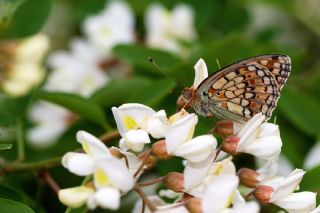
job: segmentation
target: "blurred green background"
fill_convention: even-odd
[[[15,127],[17,119],[25,118],[26,111],[31,103],[39,99],[47,100],[63,106],[77,113],[80,118],[55,145],[45,150],[39,150],[26,147],[26,161],[38,161],[61,156],[66,152],[80,147],[75,141],[75,132],[80,129],[84,129],[96,135],[104,133],[103,123],[115,126],[110,108],[129,102],[143,103],[157,110],[165,109],[169,115],[175,112],[175,102],[182,88],[191,85],[194,77],[193,66],[201,56],[206,61],[210,74],[218,70],[217,59],[222,67],[239,60],[252,56],[271,53],[288,54],[292,60],[292,70],[291,75],[284,88],[277,108],[273,114],[279,124],[283,144],[282,153],[287,157],[294,167],[303,168],[305,156],[314,144],[320,141],[320,11],[320,2],[316,0],[213,0],[193,1],[163,0],[158,2],[170,9],[179,3],[187,3],[195,9],[195,25],[198,32],[198,40],[190,45],[191,52],[188,57],[182,58],[168,52],[147,48],[142,41],[131,45],[119,45],[113,49],[113,54],[132,65],[133,74],[125,78],[113,80],[88,98],[82,98],[75,95],[56,94],[45,92],[40,88],[34,90],[24,97],[14,98],[1,94],[0,99],[0,126],[12,128],[13,132],[17,131]],[[70,38],[81,35],[81,24],[85,18],[102,10],[107,1],[103,0],[0,0],[0,20],[2,40],[21,38],[32,35],[40,31],[49,35],[51,40],[51,51],[68,48]],[[58,200],[55,195],[41,180],[37,179],[34,170],[2,175],[0,186],[0,197],[15,200],[26,204],[38,212],[63,212],[65,208]],[[145,32],[144,23],[144,11],[152,1],[147,0],[133,1],[127,1],[134,11],[136,22],[137,38],[143,38]],[[59,167],[49,170],[61,187],[70,187],[80,184],[82,179],[71,174],[65,169]],[[301,184],[301,189],[317,192],[320,190],[320,166],[307,172]],[[171,162],[159,162],[154,172],[160,175],[172,170],[182,170],[181,162],[174,158]],[[13,143],[13,149],[0,151],[0,155],[3,162],[16,159],[16,138],[2,142]],[[247,155],[236,158],[237,167],[253,166],[253,158]],[[213,121],[202,118],[197,128],[198,133],[203,133],[212,127]],[[174,83],[160,72],[157,68],[148,61],[149,56],[153,57],[162,69],[179,83]],[[118,212],[127,212],[132,207],[133,200],[129,194],[125,199],[128,204]],[[263,207],[265,212],[275,211],[276,208]]]

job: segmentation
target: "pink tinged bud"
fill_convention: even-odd
[[[187,203],[186,206],[186,207],[189,211],[191,213],[202,213],[201,203],[201,199],[199,198],[190,198]]]
[[[260,174],[254,170],[246,168],[241,168],[237,173],[237,174],[239,177],[241,183],[246,186],[250,188],[254,188],[258,186],[259,182],[258,177]]]
[[[148,154],[148,151],[147,151],[140,153],[138,156],[138,158],[141,162],[145,160],[145,158],[147,158],[145,162],[145,169],[150,170],[156,165],[157,159],[153,156]]]
[[[184,190],[184,175],[182,173],[174,172],[170,172],[164,177],[163,181],[164,185],[165,185],[170,189],[176,192],[183,192]]]
[[[230,120],[221,120],[216,123],[216,133],[217,133],[222,136],[224,137],[228,137],[232,135],[233,135],[233,122]]]
[[[166,146],[165,140],[160,140],[153,144],[151,150],[153,155],[160,159],[166,160],[170,158],[171,156],[168,154]]]
[[[240,138],[236,136],[230,136],[225,139],[224,140],[222,143],[222,147],[221,147],[223,151],[232,155],[234,155],[238,154],[237,151],[238,141],[239,143]]]
[[[274,190],[271,186],[270,186],[261,185],[257,187],[254,192],[254,196],[255,196],[257,200],[264,204],[266,204],[270,203],[270,201],[272,194]]]

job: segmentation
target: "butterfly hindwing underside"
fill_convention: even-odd
[[[230,119],[242,123],[244,123],[256,114],[262,112],[267,118],[271,117],[272,113],[276,106],[280,95],[280,91],[288,78],[291,68],[290,57],[283,55],[264,55],[247,59],[233,64],[213,74],[206,79],[198,86],[196,94],[195,108],[199,110],[207,116],[213,114],[222,119]]]

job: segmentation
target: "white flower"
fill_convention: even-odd
[[[83,149],[85,153],[68,152],[63,156],[62,161],[62,165],[66,168],[71,172],[77,175],[81,176],[85,176],[89,175],[93,173],[96,161],[100,160],[103,158],[111,158],[112,156],[110,152],[106,146],[97,138],[90,134],[84,131],[77,131],[77,141],[81,144]]]
[[[208,77],[208,72],[206,64],[202,58],[200,58],[197,62],[194,67],[195,71],[195,77],[194,82],[192,87],[195,89],[202,83],[202,81]]]
[[[30,120],[35,126],[28,130],[27,135],[28,142],[33,146],[39,148],[44,148],[48,147],[54,143],[66,130],[70,125],[74,116],[71,112],[57,105],[52,104],[48,102],[39,102],[31,107],[28,115]]]
[[[310,148],[310,150],[305,159],[304,166],[307,170],[310,170],[320,165],[320,143],[318,142]]]
[[[79,186],[77,187],[69,188],[60,190],[58,193],[58,197],[61,202],[65,205],[72,208],[78,208],[80,207],[87,202],[88,198],[94,193],[94,189],[90,187],[83,186]]]
[[[104,53],[109,53],[114,45],[125,43],[130,43],[134,41],[134,18],[132,13],[129,7],[125,2],[121,1],[111,1],[104,10],[100,14],[87,18],[84,23],[83,29],[89,40],[97,49]]]
[[[281,150],[282,142],[280,137],[279,128],[278,126],[270,123],[263,123],[265,117],[262,113],[258,113],[247,122],[237,135],[241,139],[239,140],[236,152],[242,152],[251,154],[257,157],[269,160],[273,158],[279,154]]]
[[[100,66],[100,62],[104,60],[104,56],[96,51],[90,44],[83,40],[79,39],[74,39],[71,44],[71,52],[56,52],[51,55],[48,60],[48,64],[53,70],[49,76],[44,88],[49,91],[58,91],[79,94],[79,95],[88,96],[97,89],[104,85],[108,81],[108,77],[104,71]]]
[[[223,175],[235,175],[236,171],[235,167],[232,161],[232,157],[227,158],[221,161],[215,162],[213,163],[213,155],[209,157],[204,161],[199,163],[195,163],[189,162],[186,166],[184,172],[184,187],[186,192],[194,196],[201,197],[204,191],[212,181],[216,178]]]
[[[43,34],[39,34],[34,36],[27,38],[17,42],[17,46],[15,50],[14,48],[14,53],[9,60],[5,61],[5,63],[10,63],[3,66],[5,67],[9,67],[9,70],[4,70],[6,71],[5,80],[3,81],[1,86],[4,92],[12,96],[20,96],[24,95],[41,82],[44,76],[44,69],[42,65],[42,61],[49,47],[49,41],[47,37]]]
[[[151,143],[149,136],[148,131],[155,137],[163,137],[166,131],[167,126],[166,125],[167,121],[166,116],[164,111],[160,111],[157,113],[151,108],[141,104],[124,104],[119,107],[113,107],[112,110],[119,132],[122,137],[119,145],[122,150],[126,150],[130,149],[136,152],[139,152],[143,150],[145,144]]]
[[[167,11],[164,7],[158,4],[152,4],[146,11],[145,21],[147,33],[146,41],[149,46],[162,49],[171,51],[175,53],[181,54],[185,54],[185,48],[181,43],[181,41],[193,41],[196,37],[196,31],[194,27],[194,16],[192,8],[186,5],[182,4],[178,5],[174,8],[172,12]]]
[[[164,201],[158,196],[154,195],[152,196],[148,196],[148,198],[152,203],[158,207],[163,206],[166,204],[165,201]],[[135,204],[133,209],[132,212],[133,213],[141,213],[142,209],[142,201],[140,198]],[[146,206],[144,213],[151,213],[150,209]]]
[[[236,190],[238,186],[239,181],[237,176],[233,175],[221,175],[221,176],[214,178],[205,191],[205,192],[202,198],[202,209],[203,213],[217,213],[222,211],[229,207],[231,205],[232,197]]]

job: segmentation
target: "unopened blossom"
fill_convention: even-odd
[[[75,187],[63,189],[59,191],[58,196],[59,200],[65,205],[72,208],[78,208],[85,204],[90,196],[94,194],[94,190],[92,187],[82,186],[77,186],[79,187]]]
[[[264,123],[265,117],[262,113],[258,113],[249,120],[242,128],[239,133],[235,136],[231,136],[224,141],[223,147],[224,151],[234,154],[239,153],[248,153],[260,158],[264,159],[269,160],[275,157],[280,154],[282,143],[280,136],[279,128],[277,125],[269,123]]]
[[[146,12],[145,18],[145,22],[147,34],[146,41],[148,46],[162,49],[170,51],[181,55],[185,55],[187,48],[183,45],[181,41],[188,42],[194,41],[196,39],[197,35],[194,25],[194,13],[192,8],[187,5],[183,4],[177,5],[171,12],[166,9],[162,6],[158,4],[153,4],[149,6]]]
[[[62,136],[62,135],[70,126],[73,122],[75,118],[75,115],[66,109],[57,105],[42,101],[37,103],[32,106],[28,114],[28,116],[33,125],[34,126],[27,131],[27,141],[33,146],[39,148],[43,148],[48,147],[54,143],[55,143],[58,138]]]
[[[123,150],[131,150],[137,152],[143,151],[144,145],[151,142],[149,135],[149,132],[152,137],[158,138],[163,137],[166,131],[167,125],[166,127],[167,120],[165,112],[163,110],[156,112],[151,108],[141,104],[124,104],[119,107],[113,107],[112,110],[119,132],[122,137],[120,141],[119,147]]]
[[[0,86],[3,91],[11,96],[21,96],[26,94],[33,88],[38,85],[43,79],[44,75],[43,60],[45,55],[48,50],[49,46],[49,41],[46,35],[39,34],[34,36],[20,40],[16,40],[4,42],[0,43],[0,54],[4,57],[0,61],[0,66],[6,71],[1,73],[0,80]]]
[[[119,44],[132,43],[135,39],[134,24],[134,17],[130,8],[124,1],[112,1],[98,14],[90,17],[85,20],[83,27],[84,32],[88,38],[91,44],[100,52],[108,54],[115,45]]]
[[[256,188],[255,193],[256,198],[261,201],[265,203],[272,203],[284,209],[289,212],[308,212],[314,209],[316,204],[316,194],[312,192],[294,192],[297,188],[302,179],[305,172],[300,169],[295,169],[289,176],[285,177],[276,177],[265,182],[261,185]]]

